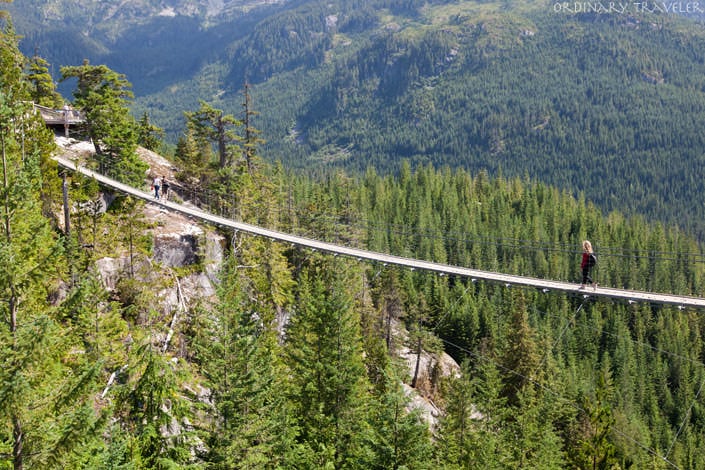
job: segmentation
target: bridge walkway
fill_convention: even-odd
[[[553,291],[563,291],[585,296],[604,297],[629,302],[644,302],[682,307],[705,308],[705,298],[602,287],[581,290],[579,284],[481,270],[402,257],[329,243],[272,230],[218,216],[189,206],[168,201],[155,200],[152,194],[119,182],[81,166],[64,157],[57,156],[53,158],[64,168],[81,173],[96,180],[103,185],[163,207],[206,222],[287,243],[337,255],[343,255],[358,259],[434,272],[440,275],[454,275],[476,280],[490,281],[510,286],[532,287],[546,292]]]

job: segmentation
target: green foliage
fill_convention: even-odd
[[[389,376],[388,391],[379,398],[372,406],[373,410],[370,422],[375,432],[374,448],[375,456],[374,464],[367,468],[390,469],[429,469],[436,468],[431,460],[432,447],[428,425],[423,419],[420,410],[416,409],[409,411],[410,401],[400,384],[400,379],[393,374]]]
[[[298,282],[298,308],[287,329],[286,343],[287,361],[291,372],[292,384],[290,399],[293,403],[300,430],[299,442],[306,447],[309,466],[320,468],[366,468],[364,463],[372,457],[367,443],[371,430],[365,416],[367,379],[361,355],[362,351],[359,330],[359,319],[355,316],[354,301],[350,290],[352,273],[339,262],[315,259],[302,272]]]
[[[147,166],[135,153],[138,138],[136,123],[129,113],[128,104],[133,95],[129,89],[131,85],[124,76],[103,65],[94,66],[85,61],[82,66],[65,66],[61,68],[62,80],[73,78],[77,80],[76,88],[74,92],[75,106],[84,112],[88,128],[88,134],[94,144],[97,156],[101,159],[101,168],[105,173],[125,182],[138,186],[143,182]]]
[[[500,396],[500,376],[491,363],[480,363],[474,371],[469,362],[465,361],[462,366],[460,376],[447,380],[443,396],[445,400],[444,406],[446,413],[440,420],[438,434],[440,445],[435,447],[436,459],[442,466],[453,469],[470,468],[477,465],[486,468],[502,468],[509,460],[510,450],[516,446],[503,446],[501,435],[502,423],[507,419],[506,400]]]
[[[81,37],[83,22],[74,19],[100,14],[94,5],[61,9],[70,18],[54,31],[46,10],[16,5],[24,20],[25,47],[51,51],[52,63],[77,64],[85,57],[123,71],[136,82],[135,115],[148,111],[174,145],[185,130],[181,111],[197,108],[202,99],[226,115],[240,111],[239,89],[247,82],[262,114],[258,126],[267,137],[266,158],[302,168],[336,167],[361,172],[370,164],[386,174],[399,171],[401,158],[410,159],[414,166],[430,163],[513,177],[527,175],[571,192],[582,191],[605,211],[618,210],[677,224],[702,236],[705,210],[699,196],[697,175],[702,141],[696,123],[703,121],[703,65],[697,53],[705,46],[697,19],[676,15],[638,13],[630,3],[630,15],[552,13],[550,6],[540,2],[495,1],[423,2],[403,0],[345,1],[295,2],[258,9],[245,15],[231,13],[208,18],[209,27],[199,28],[198,18],[153,16],[153,5],[139,5],[150,12],[136,19],[127,12],[107,18],[92,38]],[[159,31],[162,41],[153,42],[153,31]]]
[[[105,214],[95,209],[98,188],[76,178],[70,195],[80,208],[72,234],[61,241],[47,216],[56,205],[55,170],[47,162],[52,140],[24,103],[32,91],[10,26],[1,37],[0,134],[5,168],[0,204],[4,232],[0,248],[0,466],[51,468],[611,468],[701,468],[704,435],[702,396],[705,325],[697,312],[540,292],[381,266],[368,266],[241,234],[232,237],[213,303],[185,307],[177,354],[162,346],[166,324],[155,306],[167,281],[152,271],[126,273],[112,294],[105,292],[92,268],[98,256],[150,255],[138,206],[122,198]],[[595,30],[615,39],[614,55],[638,58],[622,77],[637,89],[673,101],[679,95],[669,86],[654,89],[635,78],[646,63],[672,72],[670,85],[687,82],[664,57],[643,57],[640,49],[628,50],[630,31],[610,32],[602,19],[568,18],[561,24],[535,19],[545,37],[520,36],[512,32],[532,25],[517,16],[500,19],[483,10],[464,17],[461,4],[448,6],[451,28],[441,33],[430,26],[439,18],[429,13],[428,33],[410,29],[373,38],[386,49],[380,54],[364,42],[368,55],[334,49],[340,37],[379,23],[378,7],[393,16],[416,11],[418,2],[388,2],[351,6],[333,33],[305,12],[274,18],[258,34],[277,31],[273,43],[257,45],[271,59],[262,76],[287,68],[304,49],[312,63],[328,64],[312,82],[336,69],[340,74],[334,86],[322,87],[307,112],[285,122],[304,123],[301,148],[326,148],[325,157],[342,158],[366,147],[380,165],[359,177],[321,170],[314,179],[262,163],[253,112],[246,93],[243,122],[212,105],[203,106],[178,147],[179,168],[232,216],[267,226],[390,253],[476,268],[576,282],[581,240],[591,238],[601,258],[597,278],[602,285],[699,295],[705,288],[702,247],[678,229],[613,212],[604,217],[594,204],[533,179],[552,172],[566,180],[588,160],[572,123],[590,123],[602,108],[606,125],[589,128],[604,141],[589,150],[610,148],[612,109],[631,110],[629,100],[588,80],[575,80],[575,87],[590,87],[593,105],[583,109],[557,77],[550,76],[561,100],[552,100],[544,81],[530,78],[552,69],[524,63],[525,80],[512,79],[510,61],[528,50],[542,57],[545,38],[593,47]],[[68,71],[82,82],[76,97],[100,109],[123,109],[125,80],[107,68],[84,65]],[[445,349],[464,366],[441,382],[437,364],[415,374],[395,367],[394,353],[407,346],[420,358],[419,343],[427,352]],[[112,129],[107,121],[103,150],[139,182],[125,150],[135,143],[134,126]],[[569,165],[549,165],[527,152],[531,178],[518,179],[520,163],[509,157],[508,144],[520,149],[540,148],[548,157],[575,146],[582,157]],[[491,155],[498,166],[474,172],[417,163],[431,158],[439,162],[446,151],[455,155]],[[416,375],[416,389],[443,409],[436,429],[428,428],[404,391]],[[590,71],[601,70],[600,45],[589,60],[572,53],[549,59]],[[361,138],[370,124],[392,124],[397,132]],[[504,90],[526,83],[530,93],[502,101]],[[407,152],[409,159],[395,167],[382,159]],[[226,136],[225,167],[213,149]],[[292,97],[302,90],[303,72],[294,86],[282,91]],[[222,134],[209,124],[219,120],[235,127]],[[364,108],[374,94],[384,97],[384,106]],[[663,29],[633,33],[652,42]],[[328,134],[339,126],[344,137],[331,144]],[[469,87],[453,85],[450,75],[465,77]],[[324,34],[296,37],[316,25]],[[322,4],[311,11],[320,18],[328,17]],[[295,106],[281,99],[282,116]],[[92,84],[107,88],[103,96],[90,90]],[[463,112],[449,105],[462,96]],[[311,94],[301,93],[296,103],[306,103]],[[408,338],[393,335],[406,325]],[[339,164],[362,167],[351,158]],[[452,138],[435,138],[447,129]]]
[[[10,24],[0,32],[0,62],[0,143],[2,179],[0,190],[0,217],[2,221],[2,235],[0,239],[0,387],[0,441],[2,445],[0,465],[18,470],[25,468],[63,468],[70,463],[73,451],[92,442],[100,431],[102,422],[92,400],[101,370],[101,360],[87,360],[73,331],[60,322],[61,314],[47,300],[61,282],[61,267],[64,262],[62,246],[42,212],[42,198],[43,178],[55,177],[47,169],[48,150],[52,149],[51,135],[28,108],[26,99],[29,95],[28,83],[22,79],[24,59],[17,49],[15,36]]]
[[[218,168],[225,168],[231,166],[235,161],[236,156],[240,151],[240,137],[235,133],[235,128],[242,125],[240,121],[235,119],[232,115],[226,114],[221,110],[215,108],[203,101],[201,101],[199,110],[194,112],[186,112],[187,126],[189,130],[193,132],[195,139],[199,142],[203,142],[208,145],[214,145],[217,150],[217,159]]]
[[[193,107],[205,96],[227,114],[240,108],[237,90],[247,81],[261,113],[258,126],[267,138],[266,155],[270,161],[281,160],[286,166],[318,170],[330,168],[362,173],[370,164],[383,174],[397,173],[404,158],[415,167],[430,164],[511,177],[527,175],[573,194],[583,192],[605,212],[616,210],[676,224],[701,237],[705,216],[696,175],[701,161],[702,137],[695,124],[704,120],[705,102],[701,92],[705,71],[697,53],[705,47],[705,39],[697,22],[675,15],[634,15],[547,14],[548,6],[539,2],[433,2],[421,10],[418,2],[397,1],[294,3],[245,29],[245,36],[232,41],[228,50],[194,78],[185,76],[184,93],[176,96],[172,88],[138,99],[137,109],[148,109],[174,142],[182,132],[181,109]],[[218,84],[204,90],[202,82]],[[335,26],[323,21],[335,17]]]
[[[556,468],[602,460],[612,465],[660,468],[659,455],[680,462],[681,445],[687,446],[686,433],[675,439],[673,455],[664,455],[681,423],[693,433],[701,426],[684,415],[699,390],[702,365],[695,355],[702,353],[701,324],[691,314],[668,308],[627,306],[609,302],[584,302],[574,298],[415,273],[374,269],[370,274],[378,316],[362,322],[366,325],[369,377],[379,382],[376,348],[391,320],[405,319],[412,326],[420,320],[442,338],[454,357],[471,361],[462,377],[472,382],[441,393],[448,419],[441,422],[435,459],[449,468],[513,468],[523,465],[540,468]],[[296,180],[296,207],[287,209],[289,219],[316,223],[317,237],[334,240],[338,235],[329,222],[350,213],[348,203],[356,207],[346,231],[361,230],[368,246],[375,250],[450,262],[459,265],[578,282],[581,240],[591,238],[601,256],[598,277],[602,285],[617,285],[656,291],[702,293],[703,267],[699,259],[702,249],[677,230],[612,213],[604,219],[591,204],[539,183],[477,175],[426,166],[413,171],[406,164],[397,177],[378,176],[371,168],[358,183],[330,177],[318,183],[303,178]],[[613,377],[607,390],[618,389],[594,399],[596,389],[604,388],[594,370],[601,370]],[[609,411],[596,413],[591,425],[587,424],[594,407]],[[333,197],[345,187],[346,198]],[[458,423],[450,421],[457,405]]]
[[[304,80],[311,95],[292,112],[274,122],[275,107],[260,106],[269,119],[260,126],[269,134],[268,154],[289,164],[305,168],[320,164],[362,172],[369,164],[385,174],[399,171],[401,158],[408,159],[416,166],[428,163],[513,176],[527,175],[571,192],[581,191],[606,211],[615,209],[675,223],[701,233],[702,209],[691,202],[695,191],[691,177],[701,158],[691,150],[702,144],[693,123],[703,119],[703,100],[698,91],[704,72],[700,63],[693,63],[692,51],[705,47],[702,34],[685,32],[677,18],[660,18],[661,29],[635,28],[608,15],[593,20],[587,16],[547,15],[542,11],[518,20],[508,14],[479,19],[467,19],[456,25],[440,24],[414,36],[407,34],[381,35],[355,52],[337,59],[333,73],[320,69]],[[264,95],[278,95],[299,77],[281,76],[282,83],[260,86],[260,103],[284,101]],[[343,158],[325,159],[331,145],[345,151]],[[294,142],[284,138],[293,126],[298,134]],[[662,82],[650,80],[655,70],[658,77],[669,77]]]
[[[34,103],[54,109],[59,109],[63,107],[64,101],[60,94],[56,92],[54,83],[51,75],[49,72],[49,63],[44,59],[36,55],[32,57],[29,66],[29,70],[27,73],[27,79],[32,83],[32,91],[31,96]]]
[[[248,279],[236,267],[237,258],[229,257],[221,273],[221,283],[218,290],[219,303],[214,313],[204,315],[197,337],[198,362],[211,390],[217,417],[209,431],[209,460],[214,463],[213,468],[279,468],[291,465],[296,429],[291,408],[285,397],[288,387],[276,338],[275,316],[271,305],[248,301]]]
[[[145,111],[137,124],[138,125],[137,132],[138,133],[137,140],[137,144],[151,151],[158,151],[162,143],[162,139],[164,135],[164,131],[150,122],[149,115]]]
[[[190,461],[189,442],[189,434],[180,419],[184,417],[185,407],[183,397],[179,395],[174,367],[155,347],[150,341],[145,341],[133,349],[124,380],[124,384],[118,388],[115,414],[120,417],[129,434],[130,446],[130,459],[138,468],[151,469],[165,469],[176,468]]]
[[[213,172],[210,166],[213,152],[210,143],[203,139],[198,138],[193,130],[187,129],[179,139],[176,146],[175,153],[175,158],[179,165],[179,169],[177,175],[180,181],[188,187],[195,190],[199,190],[208,186],[208,182],[213,180]]]

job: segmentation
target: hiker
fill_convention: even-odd
[[[594,283],[590,275],[591,271],[594,266],[596,262],[596,258],[594,254],[592,246],[590,241],[586,240],[583,243],[583,250],[581,263],[582,277],[582,283],[579,289],[584,289],[588,283],[592,285],[595,290],[597,286],[597,283]]]
[[[159,192],[161,184],[161,180],[158,176],[154,178],[152,186],[153,186],[155,199],[160,199],[160,194]]]
[[[170,186],[168,181],[163,175],[161,178],[161,194],[165,202],[168,198],[168,191]]]

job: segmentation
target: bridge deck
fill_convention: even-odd
[[[121,183],[93,171],[77,165],[69,159],[58,156],[54,159],[63,167],[73,171],[77,171],[107,186],[150,202],[204,221],[241,231],[325,252],[378,262],[435,272],[441,275],[455,275],[473,279],[496,282],[508,285],[526,286],[549,291],[557,291],[572,292],[588,296],[597,296],[632,301],[700,308],[705,308],[705,298],[600,287],[594,291],[590,288],[580,291],[579,284],[499,273],[443,264],[391,255],[343,246],[271,230],[217,216],[204,211],[169,201],[154,200],[152,194]]]

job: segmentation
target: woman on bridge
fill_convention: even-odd
[[[152,187],[154,191],[154,198],[158,200],[159,198],[160,200],[160,194],[159,192],[161,184],[161,180],[158,175],[153,179]]]
[[[579,289],[584,289],[588,283],[592,285],[595,290],[597,286],[597,283],[594,283],[590,275],[591,271],[594,266],[596,262],[596,258],[594,254],[592,246],[590,241],[586,240],[583,243],[583,251],[581,263],[582,277],[582,283]]]

